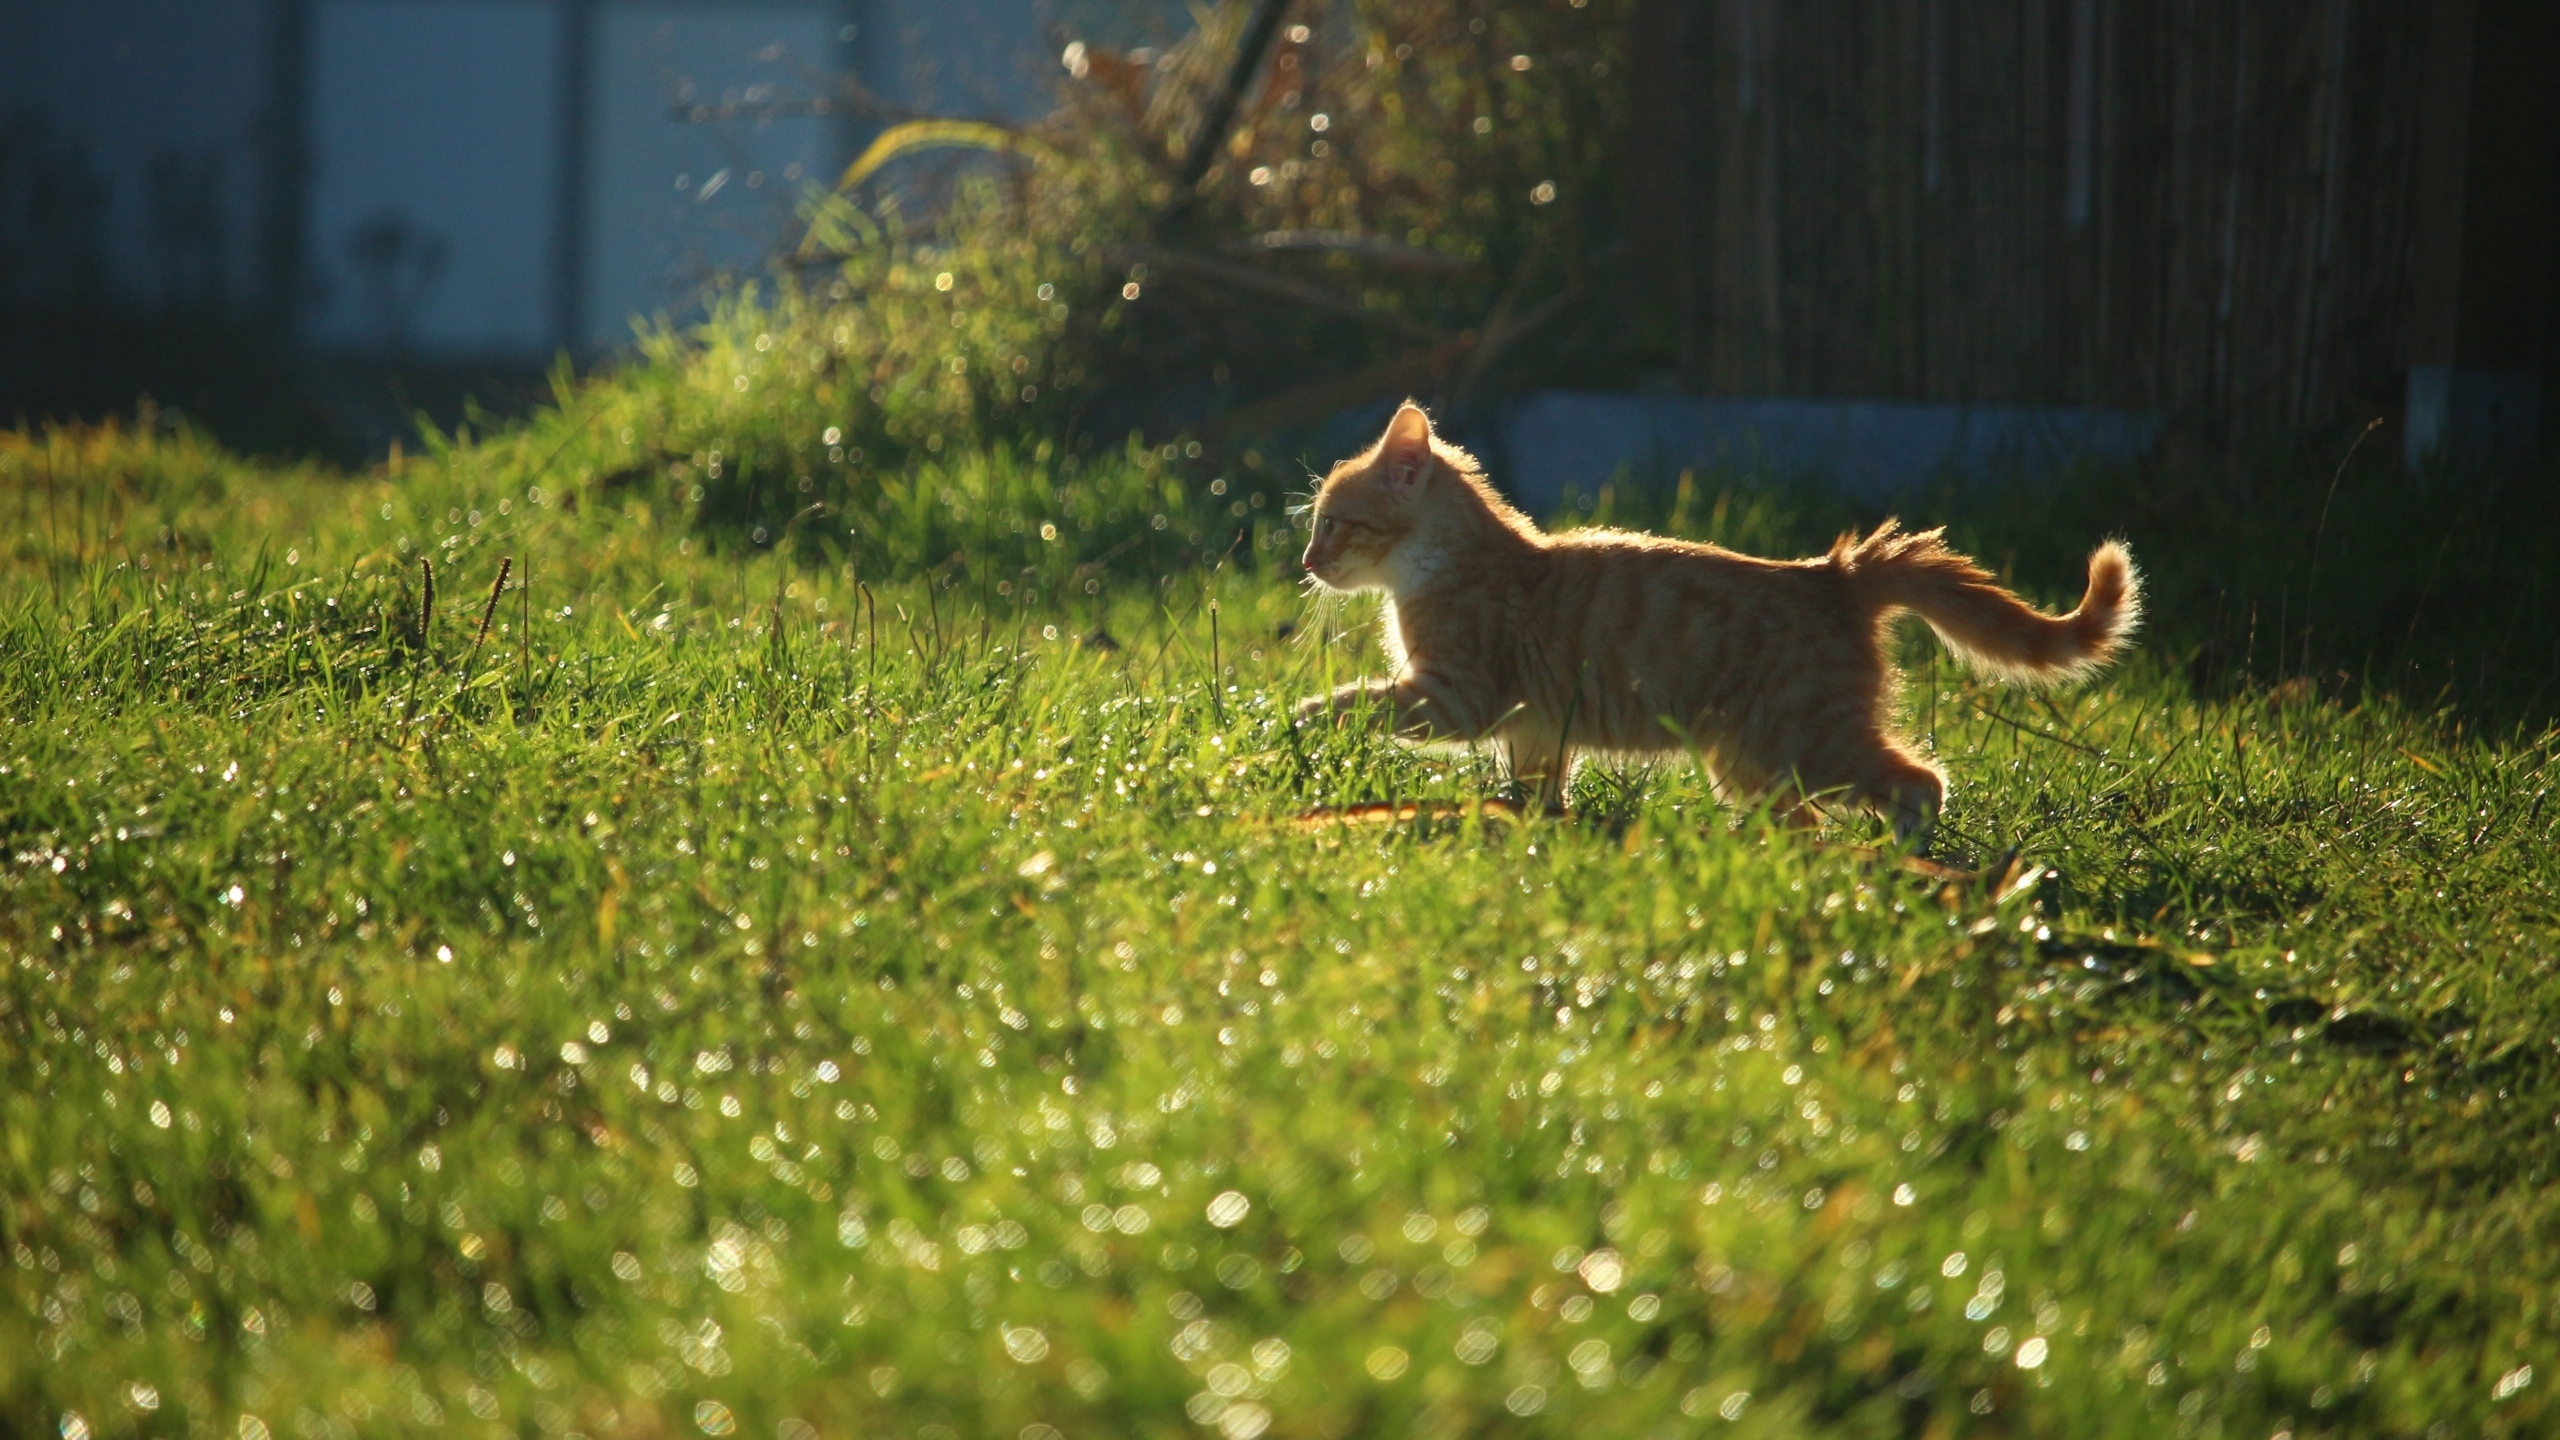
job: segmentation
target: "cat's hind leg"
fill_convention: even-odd
[[[1500,745],[1510,777],[1523,789],[1523,806],[1550,816],[1563,815],[1575,756],[1559,737],[1534,730],[1508,730],[1501,736]]]
[[[1850,801],[1890,820],[1898,844],[1923,852],[1945,799],[1946,785],[1942,773],[1890,738],[1878,736],[1872,745],[1852,758],[1840,780]]]
[[[1734,755],[1698,750],[1692,755],[1720,804],[1739,815],[1764,806],[1771,819],[1780,826],[1796,830],[1809,829],[1818,823],[1819,814],[1797,783],[1773,776]]]
[[[1942,773],[1876,725],[1854,725],[1808,736],[1798,735],[1787,772],[1792,782],[1774,787],[1782,791],[1809,796],[1827,806],[1840,804],[1877,813],[1892,824],[1896,842],[1923,850],[1947,791]]]

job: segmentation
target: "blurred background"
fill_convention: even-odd
[[[1870,489],[1965,471],[2384,428],[2382,447],[2405,457],[2534,453],[2560,338],[2560,7],[2541,0],[1201,0],[23,0],[0,14],[0,421],[129,414],[145,394],[246,449],[377,456],[422,413],[444,425],[549,399],[548,371],[628,364],[639,324],[692,325],[742,282],[813,293],[858,310],[892,275],[849,260],[863,244],[961,248],[1005,234],[1072,260],[1078,317],[1040,357],[1051,396],[1018,424],[1113,443],[1130,432],[1343,445],[1403,394],[1432,400],[1533,499],[1719,459],[1823,471]]]
[[[634,317],[685,313],[717,272],[758,267],[789,231],[804,186],[828,182],[882,125],[921,113],[1025,121],[1051,109],[1059,71],[1054,31],[1150,34],[1181,19],[1176,5],[1010,3],[1006,0],[694,0],[678,3],[557,0],[33,0],[0,17],[0,305],[5,307],[0,409],[31,418],[125,410],[146,390],[249,444],[381,448],[415,404],[448,417],[469,393],[503,409],[525,402],[555,354],[596,360],[630,344]]]

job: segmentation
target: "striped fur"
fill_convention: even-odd
[[[1501,499],[1466,454],[1436,438],[1423,411],[1407,403],[1374,448],[1335,467],[1317,492],[1304,566],[1326,590],[1386,592],[1383,637],[1394,675],[1304,702],[1301,717],[1374,715],[1411,740],[1491,743],[1516,777],[1554,804],[1577,756],[1693,752],[1728,801],[1766,801],[1795,818],[1814,800],[1837,800],[1887,815],[1904,838],[1923,836],[1945,798],[1944,774],[1892,731],[1895,674],[1883,648],[1894,616],[1917,612],[1968,665],[2007,679],[2038,685],[2080,677],[2116,657],[2139,619],[2139,579],[2123,546],[2111,541],[2093,552],[2081,607],[2061,618],[2035,611],[1933,532],[1909,533],[1890,520],[1864,539],[1845,537],[1821,558],[1780,562],[1652,535],[1595,529],[1548,535]]]

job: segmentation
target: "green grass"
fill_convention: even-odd
[[[2271,687],[2194,663],[2229,627],[2210,536],[2079,490],[2043,518],[1950,497],[1971,538],[2059,590],[2090,530],[2129,525],[2165,599],[2147,648],[2099,685],[2038,699],[1923,663],[1912,714],[1955,776],[1945,858],[1985,873],[1950,881],[1716,809],[1685,770],[1585,776],[1576,820],[1304,829],[1310,804],[1485,794],[1481,764],[1283,724],[1292,700],[1375,655],[1305,631],[1275,504],[1237,516],[1144,462],[952,457],[968,507],[807,526],[780,555],[684,504],[684,480],[611,483],[612,460],[536,428],[388,477],[251,470],[184,437],[18,436],[0,450],[0,1434],[985,1436],[1722,1435],[2414,1436],[2549,1433],[2560,1372],[2555,737],[2382,675]],[[2323,543],[2350,569],[2429,503],[2359,478]],[[1683,518],[1759,545],[1805,541],[1816,519],[1762,499]],[[1223,545],[1151,523],[1177,501],[1233,528]],[[419,555],[435,558],[438,614],[421,634]],[[515,579],[475,639],[503,555]]]

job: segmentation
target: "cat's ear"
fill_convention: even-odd
[[[1393,486],[1408,487],[1417,484],[1428,471],[1431,463],[1433,430],[1428,415],[1409,399],[1398,410],[1390,422],[1380,443],[1377,462],[1380,472]]]

